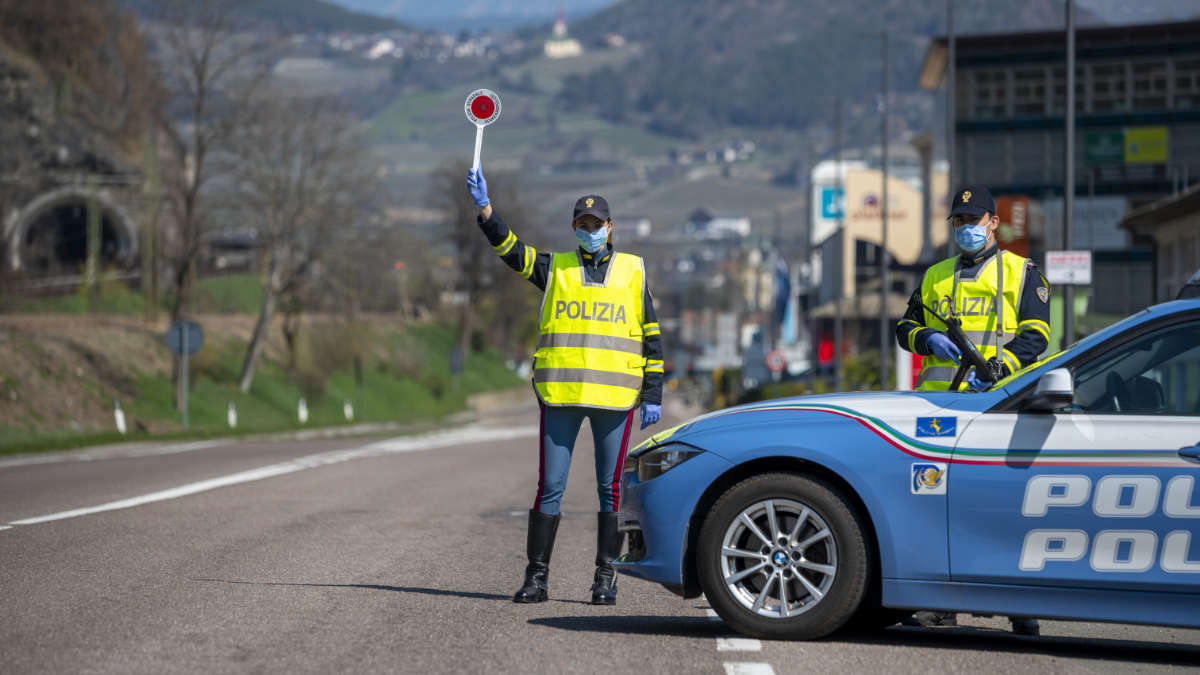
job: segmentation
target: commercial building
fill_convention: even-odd
[[[1196,185],[1176,196],[1167,197],[1144,206],[1128,214],[1120,224],[1138,238],[1151,241],[1154,251],[1153,287],[1154,293],[1153,302],[1161,302],[1174,299],[1184,285],[1200,268],[1200,185]]]
[[[883,292],[879,265],[884,243],[883,220],[883,174],[875,158],[830,160],[819,162],[811,171],[811,286],[805,290],[821,365],[827,365],[833,358],[836,317],[840,314],[844,323],[844,351],[849,354],[879,347],[880,303],[885,301],[889,320],[898,320],[906,310],[908,297],[926,267],[938,260],[948,238],[946,220],[948,197],[947,168],[944,161],[928,162],[928,144],[911,146],[896,146],[889,149],[886,246],[890,254],[890,288]]]
[[[1093,250],[1094,267],[1091,310],[1122,315],[1151,303],[1154,293],[1149,281],[1151,258],[1150,240],[1135,235],[1139,229],[1120,227],[1127,213],[1200,182],[1200,21],[1076,30],[1074,166],[1076,205],[1073,221],[1073,248]],[[952,184],[986,184],[994,194],[1021,201],[1028,210],[1028,255],[1040,261],[1045,250],[1062,249],[1066,36],[1062,30],[1032,33],[959,36],[955,42],[955,140]],[[921,86],[935,90],[944,84],[948,51],[945,37],[931,41],[920,76]]]

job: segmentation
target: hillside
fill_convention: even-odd
[[[258,0],[257,2],[241,3],[235,13],[240,20],[257,27],[288,33],[337,32],[341,31],[369,33],[403,29],[407,26],[396,19],[350,10],[336,4],[322,0]],[[156,19],[161,14],[162,0],[118,0],[120,4],[127,6],[145,19]]]
[[[661,0],[653,3],[625,0],[586,20],[587,34],[617,33],[644,49],[639,58],[621,67],[576,78],[565,88],[562,104],[576,110],[600,108],[613,121],[632,118],[652,129],[692,138],[707,130],[729,126],[806,128],[814,122],[827,120],[836,97],[853,104],[874,104],[881,85],[881,31],[886,27],[890,40],[888,58],[891,86],[900,114],[912,117],[930,112],[907,98],[917,91],[916,75],[929,37],[945,31],[945,4],[899,0],[844,0],[834,3],[816,0],[762,2],[754,0]],[[1058,0],[1029,0],[998,18],[997,3],[986,0],[961,0],[956,3],[956,30],[965,33],[1042,29],[1062,25],[1062,3]],[[1080,24],[1094,22],[1096,18],[1081,10]]]
[[[450,376],[447,355],[454,340],[454,328],[446,323],[403,321],[392,315],[363,315],[351,324],[342,316],[306,315],[290,348],[278,321],[268,333],[264,362],[248,394],[237,389],[238,370],[256,317],[249,311],[258,303],[256,278],[247,276],[203,280],[195,319],[205,330],[204,346],[191,358],[190,434],[197,435],[262,432],[346,423],[343,406],[348,401],[355,405],[354,422],[397,422],[432,421],[465,408],[469,395],[523,385],[493,350],[473,351],[467,356],[465,371],[457,380]],[[173,405],[172,358],[165,344],[166,317],[148,323],[143,317],[144,298],[138,293],[115,286],[106,289],[98,313],[86,314],[82,296],[25,302],[15,308],[26,313],[0,313],[0,454],[118,440],[114,425],[114,400],[123,407],[131,439],[180,435],[182,422]],[[306,426],[297,421],[297,405],[302,396],[307,402],[310,417]],[[226,414],[231,401],[239,414],[237,430],[228,429]],[[361,389],[353,365],[360,362]]]

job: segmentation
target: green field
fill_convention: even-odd
[[[141,292],[132,290],[122,282],[102,283],[94,301],[90,300],[84,288],[72,294],[54,297],[11,301],[11,311],[23,313],[93,314],[140,314],[146,311],[146,298]],[[191,308],[194,313],[255,313],[259,311],[262,300],[262,287],[258,276],[253,274],[235,274],[224,276],[205,278],[197,281],[193,292],[194,298]],[[172,298],[168,294],[159,300],[160,310],[168,307]]]
[[[555,60],[540,57],[502,70],[503,79],[511,82],[532,83],[534,90],[497,91],[502,100],[502,118],[487,129],[485,147],[492,152],[515,158],[551,143],[562,145],[565,138],[588,141],[620,154],[635,156],[655,156],[663,154],[679,141],[649,132],[636,125],[615,124],[595,116],[562,110],[558,97],[566,77],[608,66],[618,66],[630,58],[629,52],[597,51],[583,58]],[[435,91],[405,92],[372,120],[372,133],[377,143],[393,147],[399,170],[427,170],[451,149],[461,148],[460,154],[470,154],[474,133],[461,110],[470,85],[463,84]],[[548,118],[554,115],[558,137],[550,138]]]

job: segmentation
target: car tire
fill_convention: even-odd
[[[851,619],[866,597],[872,558],[861,517],[837,488],[817,478],[789,473],[769,473],[748,478],[733,486],[717,499],[700,528],[697,564],[701,587],[716,613],[734,630],[754,638],[807,640],[823,637],[839,629]]]

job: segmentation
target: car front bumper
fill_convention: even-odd
[[[622,498],[619,520],[621,531],[627,535],[628,551],[614,566],[624,574],[659,583],[675,593],[684,594],[684,573],[689,527],[696,506],[706,489],[723,473],[731,467],[730,462],[705,451],[658,477],[644,483],[639,483],[635,472],[625,472],[622,477]]]

